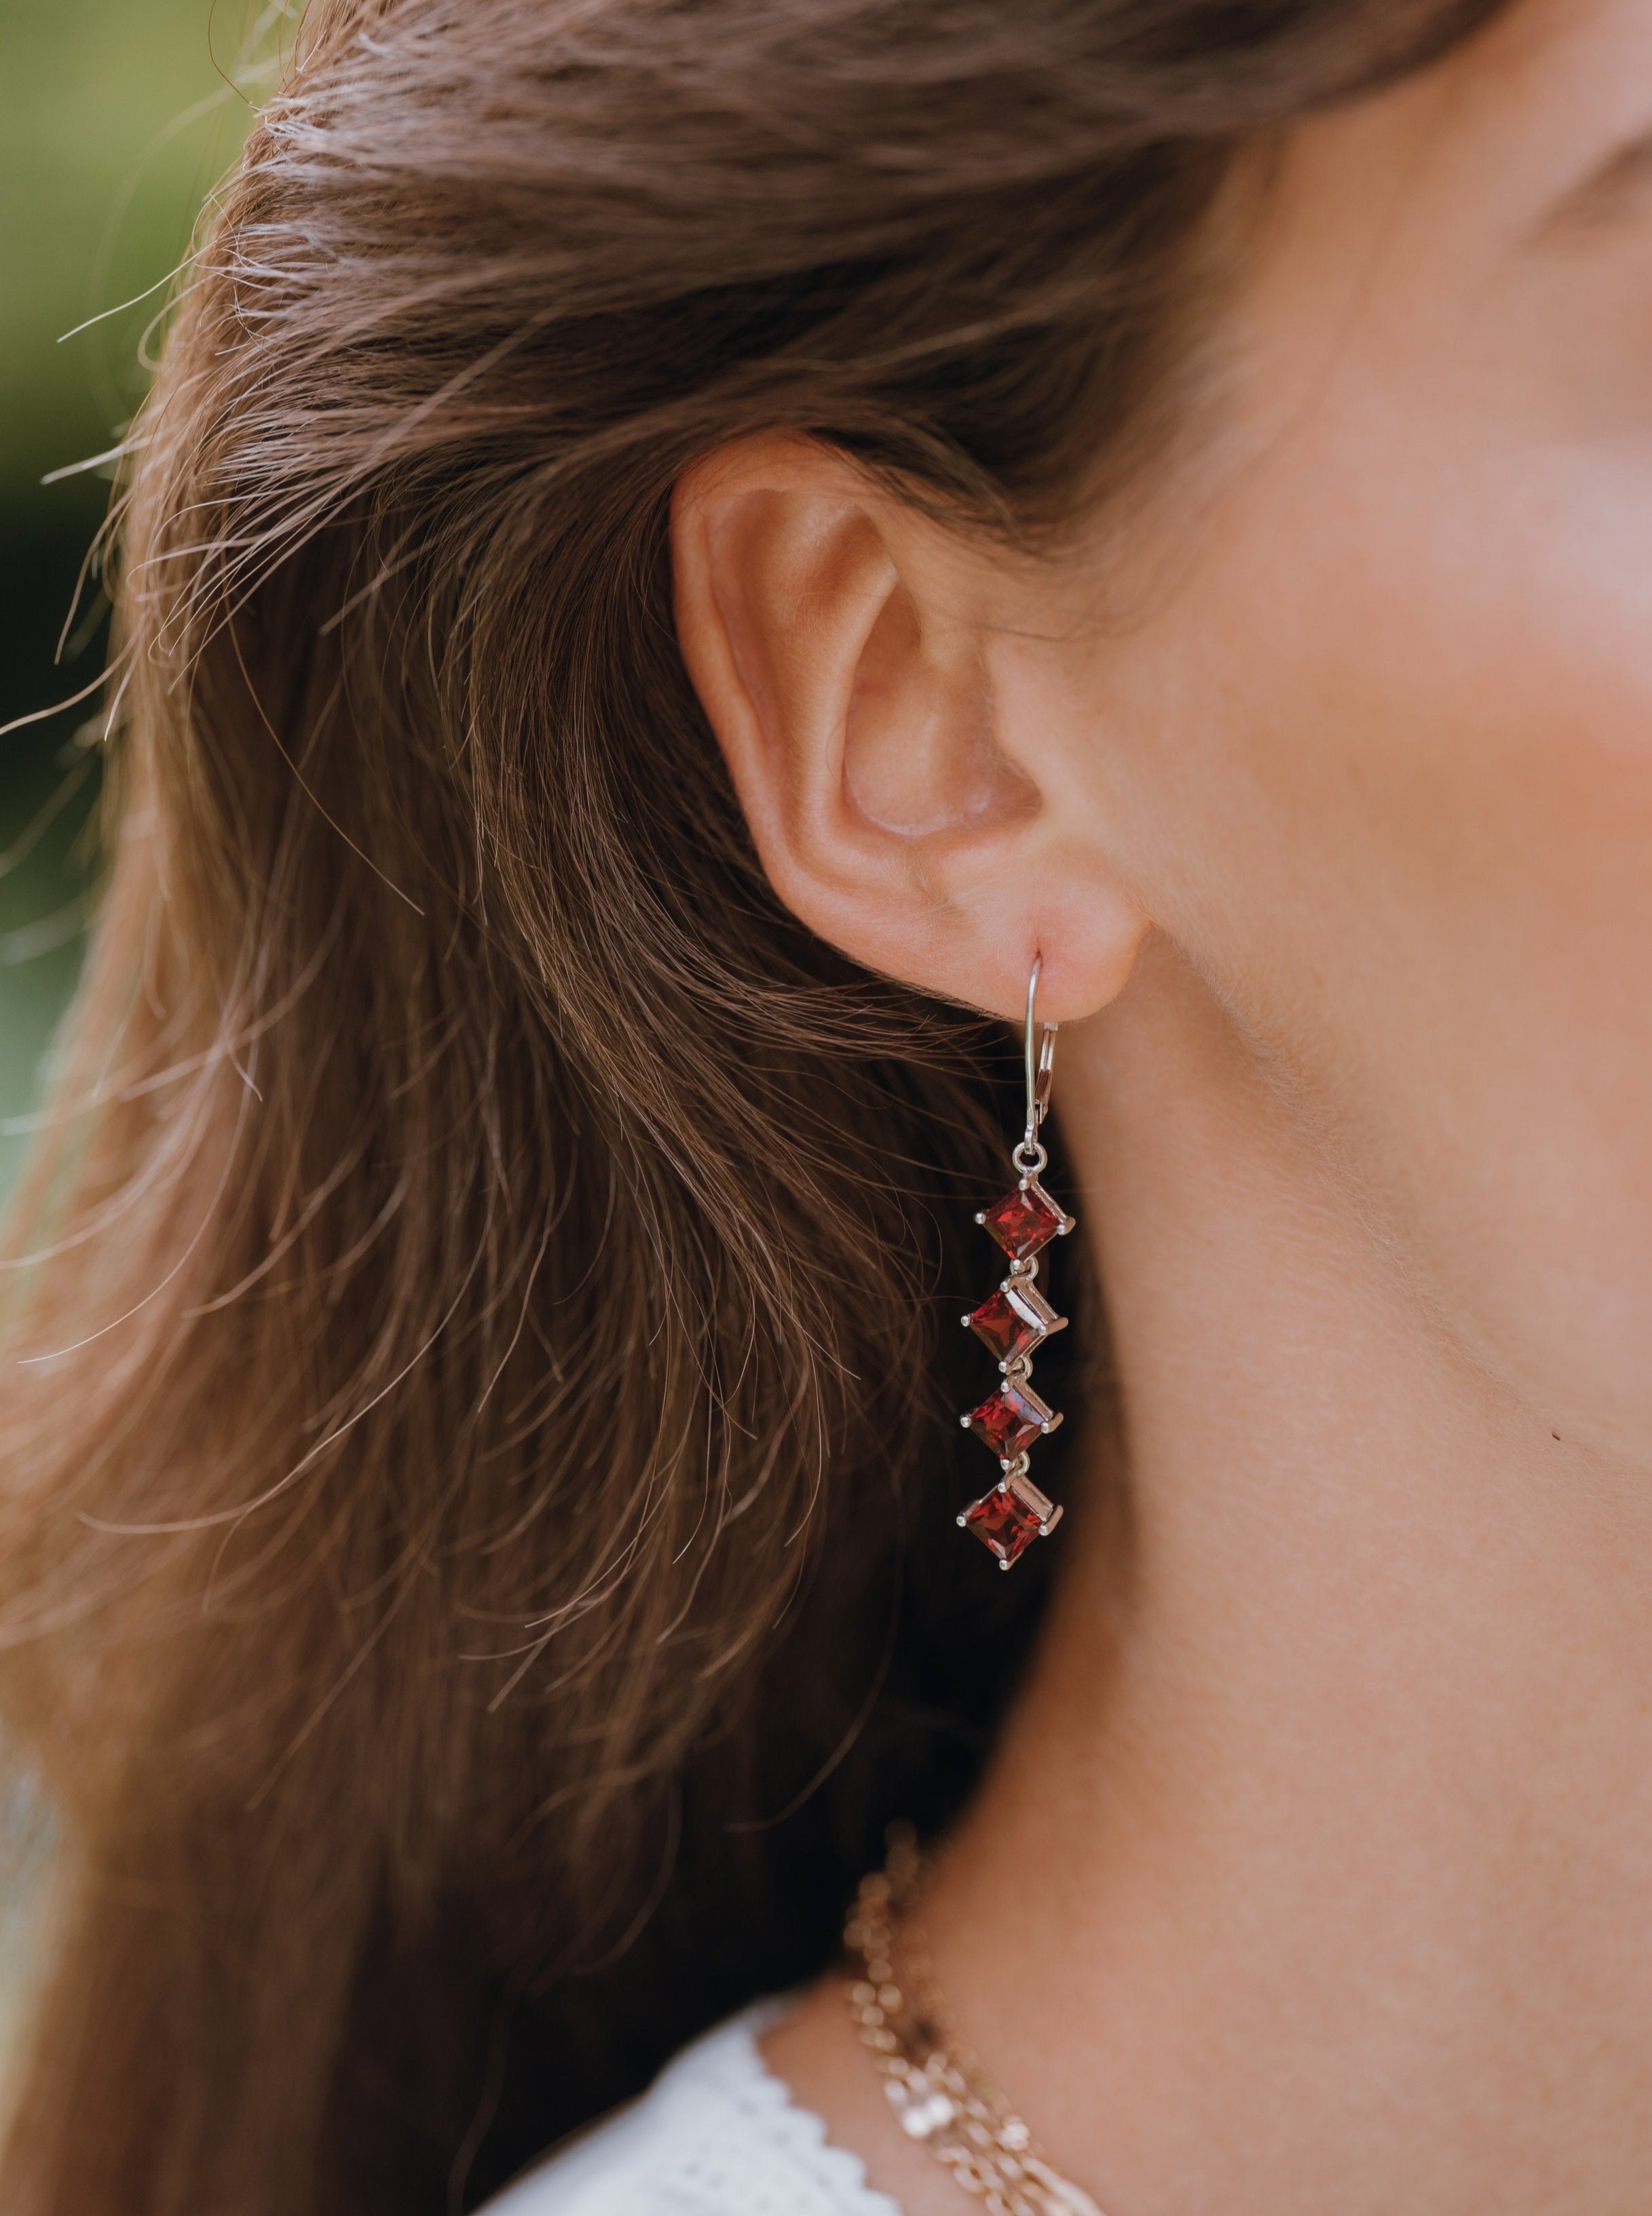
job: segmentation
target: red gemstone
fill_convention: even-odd
[[[1032,1178],[1023,1179],[1017,1188],[983,1214],[978,1219],[1012,1260],[1023,1260],[1041,1251],[1052,1239],[1071,1228],[1071,1220]]]
[[[1061,1328],[1066,1322],[1031,1283],[1007,1281],[964,1320],[1003,1365],[1019,1360],[1037,1346],[1052,1331]]]
[[[994,1393],[961,1420],[1003,1462],[1013,1462],[1037,1437],[1059,1423],[1059,1417],[1027,1386],[1006,1380]]]
[[[1006,1570],[1041,1532],[1041,1521],[1005,1484],[1000,1484],[971,1505],[958,1517],[959,1524],[982,1542]]]

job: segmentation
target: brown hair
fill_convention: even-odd
[[[470,2205],[539,2147],[633,2088],[696,2027],[828,1958],[843,1897],[896,1809],[941,1822],[973,1777],[1041,1597],[1038,1560],[1003,1582],[956,1537],[949,1319],[980,1267],[954,1229],[993,1187],[1005,1127],[992,1038],[812,942],[765,886],[672,637],[666,518],[672,481],[695,455],[759,426],[825,440],[973,529],[1027,530],[1108,476],[1165,389],[1202,218],[1238,144],[1444,52],[1496,0],[315,0],[289,77],[216,205],[138,434],[121,512],[108,884],[46,1144],[21,1205],[3,1437],[7,1714],[62,1823],[61,1931],[3,2176],[15,2216],[410,2216]]]

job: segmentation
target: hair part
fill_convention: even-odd
[[[682,468],[742,432],[783,428],[835,446],[967,528],[1036,535],[1139,469],[1188,342],[1201,227],[1237,148],[1445,53],[1497,0],[912,0],[896,10],[851,0],[313,0],[286,89],[260,117],[183,289],[120,504],[107,889],[47,1137],[14,1221],[13,1376],[0,1416],[5,1708],[63,1819],[62,1932],[5,2167],[15,2216],[445,2216],[642,2081],[695,2028],[830,1958],[841,1905],[893,1813],[941,1823],[970,1788],[1042,1600],[1036,1559],[1005,1590],[956,1543],[953,1343],[935,1327],[974,1273],[957,1230],[998,1174],[1004,1054],[991,1027],[867,975],[802,932],[765,883],[672,634],[666,510]]]

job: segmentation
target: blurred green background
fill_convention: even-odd
[[[107,471],[40,480],[113,445],[144,393],[144,345],[204,197],[232,159],[261,81],[245,65],[254,40],[275,47],[286,22],[279,5],[261,22],[233,0],[0,0],[0,726],[91,686],[100,670],[105,630],[95,588],[58,654],[82,563],[108,501]],[[0,1198],[20,1167],[46,1053],[77,974],[95,874],[87,833],[98,769],[97,750],[76,742],[95,699],[0,736]],[[38,1881],[49,1868],[52,1825],[30,1783],[0,1763],[0,2110],[44,1930]]]
[[[254,20],[239,0],[0,0],[0,725],[64,699],[95,679],[104,641],[95,587],[58,655],[80,566],[110,489],[103,471],[43,484],[42,478],[111,446],[144,392],[143,353],[203,198],[233,157],[256,86],[247,57],[279,41],[286,9]],[[95,785],[96,754],[75,740],[94,702],[0,736],[0,1193],[16,1173],[48,1042],[77,976],[92,880],[85,827]]]

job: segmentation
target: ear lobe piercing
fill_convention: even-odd
[[[1028,989],[1025,1026],[1026,1125],[1010,1156],[1019,1177],[1016,1190],[974,1217],[1010,1258],[1010,1273],[981,1305],[961,1320],[997,1358],[1002,1380],[988,1398],[959,1419],[998,1459],[1002,1473],[998,1483],[956,1517],[956,1522],[986,1544],[1006,1572],[1035,1539],[1049,1536],[1063,1513],[1028,1477],[1029,1450],[1035,1440],[1056,1430],[1063,1419],[1031,1388],[1032,1356],[1047,1338],[1067,1325],[1036,1286],[1039,1253],[1053,1239],[1069,1234],[1074,1223],[1037,1182],[1049,1159],[1039,1136],[1050,1099],[1057,1025],[1037,1024],[1036,995],[1042,957],[1034,962]]]

